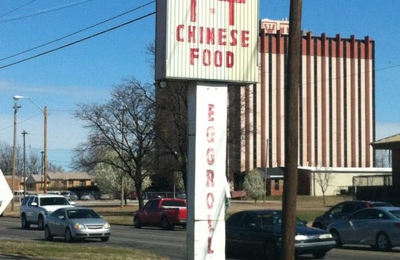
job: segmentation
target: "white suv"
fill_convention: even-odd
[[[43,230],[44,226],[44,220],[47,215],[50,214],[57,209],[63,207],[73,207],[75,203],[68,201],[65,197],[61,195],[47,194],[40,194],[36,195],[30,195],[25,197],[22,203],[20,208],[21,226],[24,229],[29,229],[31,224],[37,224],[39,230]]]

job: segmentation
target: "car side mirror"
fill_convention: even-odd
[[[38,206],[37,202],[33,202],[29,205],[36,207]]]
[[[65,217],[63,216],[58,216],[59,219],[64,220],[65,220]]]
[[[77,203],[75,202],[70,202],[70,205],[75,205]]]

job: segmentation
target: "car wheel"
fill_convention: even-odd
[[[43,230],[44,228],[44,220],[43,216],[40,215],[38,218],[38,230]]]
[[[321,259],[325,257],[326,256],[326,252],[314,252],[316,253],[312,253],[313,257],[316,259]]]
[[[69,242],[73,242],[74,240],[72,236],[71,231],[68,227],[65,232],[65,241],[71,243]]]
[[[278,249],[275,243],[271,241],[267,241],[269,242],[266,242],[263,250],[264,250],[264,255],[266,260],[273,260],[278,259],[279,256],[277,255],[279,254]]]
[[[102,242],[107,242],[109,239],[109,237],[104,237],[102,238],[101,239]]]
[[[168,217],[163,216],[165,217],[162,217],[161,221],[161,225],[163,230],[173,230],[174,228],[174,226],[170,224],[167,218]]]
[[[380,234],[379,232],[376,238],[376,248],[380,251],[390,251],[392,247],[391,244],[390,240],[387,234],[382,232]]]
[[[53,236],[50,231],[50,229],[47,225],[45,228],[45,238],[48,242],[49,241],[53,240]]]
[[[140,221],[139,217],[135,216],[137,217],[134,217],[134,227],[137,228],[141,228],[142,226],[141,222]]]
[[[24,213],[21,217],[21,228],[24,229],[29,229],[30,227],[30,223],[27,221],[26,216]]]
[[[336,242],[336,246],[337,248],[341,248],[342,246],[342,242],[339,234],[337,230],[331,230],[330,232],[332,236]]]

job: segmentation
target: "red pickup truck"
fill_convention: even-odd
[[[165,230],[173,230],[175,226],[181,226],[186,229],[187,217],[187,205],[185,199],[169,198],[156,198],[148,201],[143,208],[135,212],[134,213],[133,221],[135,228],[140,228],[143,226],[161,226]]]

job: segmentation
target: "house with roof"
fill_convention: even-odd
[[[94,180],[94,177],[85,172],[47,172],[47,191],[56,190],[67,190],[71,188],[91,186]],[[44,179],[42,174],[32,174],[27,178],[26,182],[27,192],[39,192],[43,191],[44,187]]]

